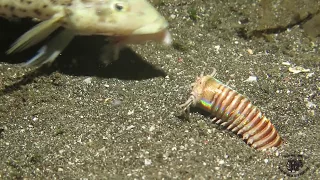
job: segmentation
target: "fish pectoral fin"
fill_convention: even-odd
[[[20,37],[13,43],[11,47],[6,53],[9,54],[22,51],[38,43],[43,40],[54,31],[61,26],[60,25],[59,21],[65,16],[59,14],[49,19],[38,24]]]
[[[110,64],[110,63],[115,61],[119,59],[120,52],[121,50],[125,45],[126,44],[117,43],[115,44],[111,43],[109,44],[108,44],[103,47],[102,46],[101,53],[99,59],[106,65]]]
[[[48,63],[52,63],[59,55],[71,41],[74,38],[75,34],[72,30],[64,29],[55,36],[45,45],[39,50],[37,55],[24,64],[24,66],[28,66],[26,67],[41,65]]]

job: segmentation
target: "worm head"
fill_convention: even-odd
[[[199,92],[199,86],[202,84],[201,79],[203,76],[203,74],[201,74],[199,78],[198,76],[196,82],[192,83],[191,84],[192,91],[190,96],[186,102],[180,105],[177,106],[182,109],[184,110],[182,111],[189,111],[189,109],[191,105],[195,106],[197,102],[198,97],[201,97],[198,95],[202,92]]]
[[[207,86],[207,81],[211,79],[215,76],[216,72],[216,70],[217,69],[213,68],[213,72],[209,75],[204,76],[204,71],[197,77],[195,82],[191,84],[192,90],[191,95],[193,98],[193,103],[192,103],[194,106],[199,102],[203,95],[205,87]]]
[[[213,77],[209,76],[204,76],[202,73],[201,75],[197,77],[195,82],[191,84],[192,88],[191,96],[193,97],[193,103],[191,104],[196,105],[196,103],[200,101],[201,98],[204,91],[205,85],[206,87],[206,82]]]
[[[212,78],[216,71],[215,72],[215,68],[213,72],[211,75],[204,76],[204,74],[203,72],[197,77],[195,82],[191,84],[192,91],[190,96],[188,100],[183,104],[179,105],[178,107],[183,109],[184,110],[188,110],[191,105],[194,106],[199,102],[203,95],[204,91],[205,88],[208,80]]]

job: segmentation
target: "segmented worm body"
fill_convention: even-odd
[[[270,120],[266,118],[256,106],[255,106],[245,97],[229,87],[223,84],[212,76],[216,73],[214,72],[210,75],[197,77],[196,82],[192,84],[193,87],[190,98],[183,104],[179,106],[185,110],[187,110],[192,105],[211,113],[214,117],[214,119],[217,123],[227,127],[227,129],[232,131],[243,137],[247,144],[256,149],[261,150],[267,149],[272,147],[276,147],[282,144],[282,140],[275,127],[271,124]]]

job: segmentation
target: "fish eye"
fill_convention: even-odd
[[[124,9],[124,4],[120,3],[116,3],[115,2],[114,7],[117,11],[123,11]]]

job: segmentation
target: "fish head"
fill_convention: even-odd
[[[67,23],[76,31],[80,34],[87,35],[95,35],[118,36],[123,38],[127,37],[129,42],[135,43],[135,42],[152,40],[155,41],[161,41],[167,44],[171,43],[171,39],[170,34],[167,29],[168,27],[168,23],[164,17],[146,0],[81,0],[81,2],[70,5],[67,9]]]

